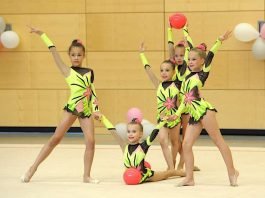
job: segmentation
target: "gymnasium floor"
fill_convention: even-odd
[[[122,178],[123,169],[122,160],[122,154],[119,148],[115,143],[114,139],[109,135],[96,135],[96,151],[92,171],[92,176],[101,180],[101,184],[88,184],[82,183],[83,161],[83,154],[84,148],[82,135],[78,134],[68,134],[62,142],[39,168],[30,183],[20,183],[20,177],[27,169],[38,153],[43,143],[45,143],[52,134],[6,134],[2,133],[0,136],[0,197],[3,198],[45,198],[49,197],[56,198],[81,198],[85,197],[100,198],[104,198],[113,197],[117,198],[144,197],[157,197],[214,198],[228,198],[232,197],[249,198],[264,197],[265,191],[265,136],[226,136],[225,138],[232,151],[235,164],[240,172],[239,183],[240,187],[229,187],[225,166],[220,154],[217,149],[212,143],[207,136],[201,136],[194,147],[195,160],[195,164],[201,168],[201,172],[195,172],[195,176],[196,186],[179,188],[174,186],[183,179],[179,178],[173,178],[164,181],[133,186],[124,185]],[[162,154],[160,147],[156,142],[150,149],[146,159],[151,163],[153,170],[164,170],[166,166]]]

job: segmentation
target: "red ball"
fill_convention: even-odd
[[[169,21],[171,26],[172,27],[176,29],[180,29],[184,27],[187,21],[187,20],[186,16],[180,13],[176,13],[174,14],[169,17]]]
[[[150,163],[149,163],[146,161],[144,161],[144,166],[147,168],[151,169],[151,167]]]
[[[129,168],[127,169],[126,169],[123,175],[124,182],[128,185],[136,185],[140,183],[141,179],[141,173],[138,169],[134,168]]]

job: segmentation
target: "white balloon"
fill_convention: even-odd
[[[1,42],[5,48],[16,48],[18,46],[19,42],[19,37],[16,32],[12,31],[6,31],[2,33],[1,36]]]
[[[143,125],[143,133],[142,140],[145,140],[152,132],[155,128],[155,125],[151,123],[146,123],[144,124]]]
[[[247,42],[255,39],[259,37],[259,32],[251,25],[247,23],[241,23],[237,25],[236,26],[234,29],[234,36],[240,41]]]
[[[142,124],[150,123],[150,121],[144,119],[143,118],[141,124],[144,125]]]
[[[127,124],[125,123],[118,123],[116,126],[115,124],[116,132],[120,138],[124,141],[127,141]]]
[[[255,58],[259,60],[265,60],[265,40],[259,37],[254,43],[252,47],[252,52]]]
[[[5,27],[6,29],[6,24],[3,18],[1,16],[0,19],[0,35],[3,31],[4,33]]]

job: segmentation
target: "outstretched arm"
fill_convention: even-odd
[[[149,147],[155,139],[159,132],[160,128],[161,128],[165,125],[166,121],[167,120],[162,120],[164,121],[159,122],[159,124],[157,124],[155,128],[149,136],[147,137],[145,141],[146,141],[147,146]]]
[[[218,51],[223,41],[228,40],[226,39],[230,38],[231,34],[232,31],[226,31],[223,35],[219,36],[217,40],[216,39],[215,43],[208,53],[206,58],[205,63],[203,70],[205,72],[209,72],[211,68],[211,63],[215,53]]]
[[[100,119],[100,120],[105,127],[109,130],[116,140],[120,146],[122,151],[123,153],[126,145],[126,143],[118,134],[115,127],[113,125],[103,114]]]
[[[43,32],[42,31],[30,26],[28,26],[30,29],[30,33],[35,33],[39,35],[43,41],[47,46],[52,54],[56,64],[59,69],[64,76],[64,77],[68,77],[70,73],[70,68],[65,64],[64,63],[61,58],[54,45],[47,35]]]
[[[151,66],[150,66],[148,61],[144,53],[145,49],[144,48],[144,43],[141,43],[140,50],[140,58],[147,74],[149,78],[152,82],[155,87],[155,88],[159,88],[158,87],[160,83],[160,82],[151,69]]]

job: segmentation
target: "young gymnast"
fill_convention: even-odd
[[[188,30],[188,24],[187,24],[182,28],[184,39],[184,40],[179,42],[174,46],[173,36],[172,29],[169,21],[169,26],[167,30],[168,40],[168,48],[170,59],[171,60],[176,63],[175,64],[175,73],[173,76],[172,80],[176,81],[179,85],[180,88],[182,83],[182,82],[185,78],[185,77],[189,72],[187,64],[188,59],[188,55],[190,51],[193,47],[193,43]],[[178,164],[177,169],[183,169],[184,164],[184,160],[181,145],[185,135],[185,133],[189,118],[189,115],[187,111],[183,111],[181,117],[181,121],[182,141],[180,138],[180,147],[179,151],[180,155],[180,159]],[[200,169],[196,166],[194,166],[194,171],[200,171]],[[176,164],[176,158],[173,158],[174,168]],[[179,95],[179,101],[183,100],[180,97],[183,95]]]
[[[158,123],[161,122],[161,117],[172,115],[177,111],[177,103],[179,92],[180,84],[176,81],[172,81],[173,76],[175,73],[175,65],[172,61],[168,60],[163,61],[160,67],[160,75],[162,79],[162,82],[160,82],[153,72],[149,63],[144,53],[145,49],[144,50],[144,45],[142,42],[140,49],[140,56],[142,63],[149,78],[157,90],[157,119]],[[180,125],[181,119],[179,118],[173,121],[168,121],[160,130],[158,135],[163,154],[166,161],[168,170],[174,170],[174,164],[173,160],[176,159],[177,154],[180,148],[179,135]],[[171,150],[170,152],[169,145],[169,139],[171,144]]]
[[[232,186],[237,186],[237,179],[240,173],[234,168],[233,161],[231,151],[225,142],[222,136],[215,117],[216,109],[202,97],[201,98],[200,90],[204,85],[208,77],[211,67],[211,63],[215,53],[221,45],[222,42],[228,39],[231,33],[232,32],[228,31],[218,38],[215,44],[208,53],[206,56],[206,49],[204,45],[191,49],[189,54],[189,58],[188,65],[190,70],[190,74],[186,76],[184,81],[183,81],[180,94],[184,97],[175,115],[169,117],[169,120],[177,119],[181,116],[182,112],[186,108],[190,115],[189,123],[187,127],[182,146],[183,146],[184,158],[186,170],[186,178],[177,186],[191,186],[195,185],[193,173],[194,159],[192,148],[194,143],[200,134],[203,126],[220,151],[225,162],[227,168],[230,184]]]
[[[115,136],[118,141],[123,152],[123,156],[124,164],[125,168],[129,168],[133,167],[139,169],[141,173],[141,178],[140,183],[161,181],[173,176],[182,176],[180,177],[186,176],[184,172],[180,170],[169,170],[158,172],[159,171],[154,171],[149,168],[145,166],[145,157],[147,153],[149,148],[155,139],[159,132],[159,129],[165,125],[165,121],[161,121],[155,128],[147,138],[141,142],[140,142],[143,135],[143,126],[137,119],[133,119],[132,121],[127,124],[127,142],[121,140],[119,136],[114,134],[117,134],[116,130],[110,121],[103,115],[100,119],[106,128]]]
[[[30,32],[39,35],[50,51],[57,66],[64,77],[71,91],[69,99],[64,109],[63,117],[49,141],[43,146],[35,161],[25,174],[21,178],[22,182],[29,182],[39,166],[49,155],[62,139],[64,135],[77,118],[83,131],[85,140],[84,167],[83,182],[88,183],[99,183],[99,180],[92,178],[90,174],[95,150],[94,127],[92,113],[96,120],[101,116],[98,105],[95,89],[93,84],[94,80],[94,74],[92,69],[82,67],[82,63],[85,57],[85,48],[80,40],[73,40],[69,48],[68,53],[72,66],[68,67],[62,60],[53,43],[44,32],[33,27],[30,27]]]

